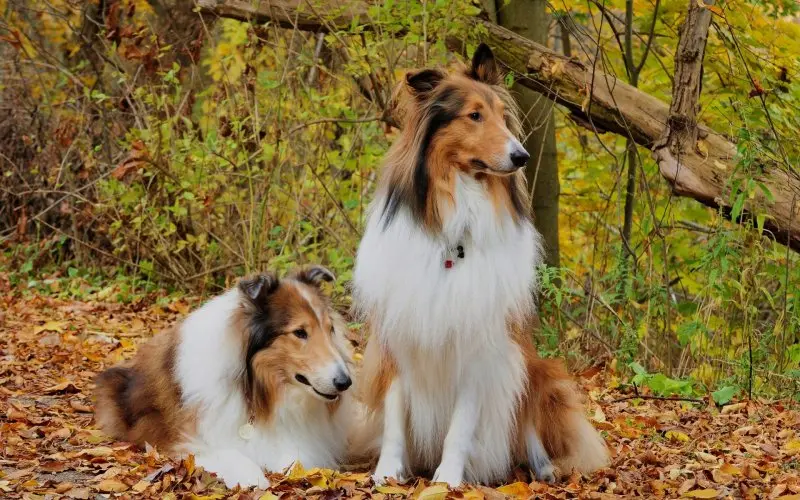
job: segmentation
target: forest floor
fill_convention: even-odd
[[[188,461],[173,462],[153,449],[139,450],[130,444],[111,441],[94,427],[91,396],[93,378],[106,366],[132,355],[138,345],[187,312],[192,305],[181,300],[164,307],[145,301],[132,305],[98,302],[75,302],[34,295],[26,297],[0,292],[0,498],[51,498],[63,495],[69,498],[147,497],[158,498],[280,498],[348,496],[374,498],[601,498],[632,497],[655,498],[800,498],[800,412],[789,402],[740,401],[718,409],[707,397],[701,403],[632,398],[627,384],[610,368],[593,368],[577,375],[590,398],[588,410],[595,426],[602,431],[613,454],[612,466],[586,478],[575,475],[553,486],[530,481],[522,470],[498,488],[466,487],[455,493],[421,479],[407,485],[373,486],[366,471],[345,473],[296,467],[286,475],[273,474],[271,491],[231,491]]]

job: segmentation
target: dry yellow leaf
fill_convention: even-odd
[[[517,482],[497,488],[497,490],[505,495],[510,496],[516,498],[523,498],[527,499],[530,495],[530,490],[528,484],[523,482]]]
[[[379,486],[374,489],[377,491],[384,494],[402,494],[404,495],[408,493],[408,489],[397,486]]]
[[[41,333],[45,331],[59,332],[63,332],[66,323],[61,321],[48,321],[44,325],[38,326],[34,328],[34,333],[37,334]]]
[[[735,476],[737,475],[741,475],[742,472],[741,469],[733,465],[726,463],[724,463],[720,468],[721,472]]]
[[[145,480],[141,480],[134,485],[133,484],[132,490],[136,492],[137,493],[141,493],[145,491],[150,485],[151,483]]]
[[[741,402],[743,403],[738,403],[725,406],[721,411],[721,414],[728,414],[737,412],[746,408],[747,403]]]
[[[681,431],[674,430],[666,431],[666,438],[670,440],[681,442],[689,442],[689,436]]]
[[[298,461],[293,465],[289,474],[288,475],[289,480],[297,480],[302,479],[306,476],[306,472],[302,464]]]
[[[435,484],[427,487],[419,494],[418,499],[431,500],[444,500],[449,492],[449,488],[444,484]]]
[[[800,452],[800,439],[795,439],[788,441],[784,447],[785,450],[793,454],[799,452]]]
[[[716,498],[719,496],[719,492],[717,490],[708,488],[710,489],[693,490],[684,494],[684,497],[693,498],[700,498],[705,499]]]

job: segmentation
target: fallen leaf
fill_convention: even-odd
[[[780,451],[773,444],[766,442],[768,443],[761,443],[760,447],[766,454],[773,457],[777,457],[780,455]]]
[[[126,491],[129,489],[129,486],[122,482],[114,479],[105,479],[98,484],[96,488],[102,492],[112,493],[116,493]]]
[[[791,454],[794,454],[800,452],[800,439],[795,439],[788,441],[783,448]]]
[[[688,492],[683,495],[684,497],[693,498],[698,498],[705,499],[716,498],[719,496],[719,492],[717,490],[708,488],[710,489],[705,489],[695,490]]]
[[[34,334],[38,334],[47,331],[62,333],[67,323],[60,321],[47,321],[44,325],[38,326],[34,328]]]
[[[56,385],[47,388],[42,391],[46,394],[67,393],[75,393],[82,392],[71,382],[63,382]]]
[[[733,465],[726,463],[724,463],[720,468],[720,470],[724,473],[729,474],[734,476],[739,475],[743,474],[742,473],[741,469]]]
[[[83,450],[82,454],[88,455],[94,457],[105,457],[109,456],[113,454],[113,450],[109,447],[104,446],[95,447]]]
[[[444,500],[447,496],[449,492],[448,486],[444,484],[434,484],[423,489],[417,498],[421,500]]]
[[[144,480],[140,480],[140,481],[133,485],[131,489],[137,493],[141,493],[145,491],[151,484],[149,481]]]
[[[36,468],[29,468],[27,469],[22,469],[16,470],[5,475],[4,479],[11,481],[17,480],[32,474]]]
[[[380,493],[389,494],[399,494],[406,495],[409,491],[408,489],[396,486],[381,485],[383,486],[378,486],[374,489]]]
[[[704,462],[709,463],[716,463],[717,461],[717,457],[709,453],[699,451],[694,454]]]
[[[665,437],[670,440],[681,442],[688,442],[690,438],[688,435],[683,432],[675,430],[671,430],[666,432]]]
[[[747,404],[746,402],[740,402],[742,403],[737,403],[726,406],[722,408],[721,413],[724,415],[738,412],[746,408]]]
[[[85,500],[90,497],[90,492],[89,488],[84,487],[82,488],[74,488],[64,494],[68,497],[76,499]]]
[[[56,485],[55,489],[56,493],[61,494],[63,494],[70,490],[75,486],[73,483],[69,482],[64,482]]]
[[[681,485],[676,492],[680,495],[682,495],[690,490],[696,486],[696,480],[694,479],[686,479]]]
[[[80,401],[73,398],[70,402],[70,407],[74,409],[79,412],[86,413],[93,413],[93,407],[84,404]]]
[[[530,495],[530,490],[528,484],[523,482],[516,482],[511,484],[500,487],[496,489],[502,494],[516,498],[528,498]]]

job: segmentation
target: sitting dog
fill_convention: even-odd
[[[405,125],[385,158],[382,176],[357,255],[354,277],[354,303],[370,334],[361,374],[363,397],[378,429],[374,441],[366,433],[362,440],[380,450],[375,481],[412,474],[433,474],[433,480],[459,486],[463,481],[493,483],[504,480],[516,464],[528,464],[540,480],[553,481],[558,470],[590,472],[608,463],[608,453],[603,440],[584,415],[579,391],[559,361],[539,359],[531,337],[535,315],[536,266],[542,261],[541,237],[532,224],[523,168],[530,156],[518,140],[519,117],[490,49],[482,44],[476,51],[470,67],[451,72],[430,68],[407,75],[399,109]]]
[[[296,271],[280,280],[275,274],[263,274],[241,281],[238,286],[215,298],[190,314],[180,325],[157,336],[143,346],[132,360],[104,371],[96,381],[96,420],[103,430],[115,438],[140,444],[148,443],[179,455],[194,454],[197,465],[217,474],[229,486],[269,486],[262,469],[281,471],[298,461],[305,466],[335,468],[347,454],[347,430],[351,422],[351,376],[351,346],[345,336],[346,325],[319,288],[322,281],[333,281],[333,273],[319,265]]]

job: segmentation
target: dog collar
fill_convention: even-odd
[[[456,247],[447,248],[445,251],[444,268],[446,269],[450,269],[454,266],[456,259],[463,259],[465,255],[463,243],[459,243]]]

